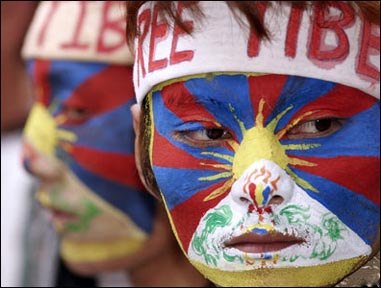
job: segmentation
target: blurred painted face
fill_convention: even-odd
[[[303,286],[328,285],[337,282],[355,269],[375,251],[379,241],[379,135],[380,113],[378,100],[356,89],[325,81],[301,77],[277,75],[231,74],[193,77],[162,85],[147,96],[151,104],[152,127],[150,153],[153,171],[167,208],[180,244],[194,266],[214,282],[223,286]]]
[[[26,168],[40,180],[40,188],[37,194],[38,201],[51,212],[53,224],[62,238],[61,249],[61,257],[75,270],[86,273],[96,273],[103,270],[128,267],[144,257],[140,254],[153,230],[155,209],[153,199],[144,190],[139,180],[135,166],[133,146],[134,140],[130,107],[134,102],[131,69],[122,66],[64,61],[47,61],[37,60],[28,62],[29,70],[33,78],[37,97],[25,129],[24,163]],[[151,251],[156,250],[152,244]]]

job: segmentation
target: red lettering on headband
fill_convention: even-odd
[[[285,48],[285,55],[292,58],[295,58],[296,54],[297,44],[298,40],[298,36],[302,19],[303,13],[302,9],[297,8],[293,4],[290,14],[289,22],[288,22],[286,39]]]
[[[151,13],[150,9],[145,9],[139,16],[138,20],[139,26],[139,30],[144,32],[142,32],[138,37],[137,54],[137,67],[138,71],[140,66],[142,76],[144,78],[146,74],[142,48],[143,50],[143,43],[146,37],[149,30],[150,21],[151,17]],[[141,73],[138,73],[138,86],[140,85],[139,82],[139,74]],[[144,25],[142,30],[141,25]]]
[[[248,42],[247,53],[248,57],[254,57],[258,56],[259,52],[260,39],[258,37],[255,31],[253,30],[251,30]],[[264,15],[267,8],[267,4],[263,2],[260,2],[256,4],[259,12],[259,17],[261,22],[264,23]]]
[[[168,24],[164,22],[158,23],[158,17],[159,7],[155,4],[151,25],[151,30],[149,50],[149,59],[148,68],[149,72],[152,72],[159,69],[165,68],[168,64],[168,60],[167,58],[159,59],[154,60],[156,45],[160,42],[164,40],[167,35],[168,28]]]
[[[312,24],[312,33],[310,33],[310,43],[308,51],[308,57],[313,60],[325,61],[325,62],[334,60],[337,63],[331,62],[337,64],[345,60],[349,53],[349,41],[344,29],[349,27],[354,23],[355,15],[353,9],[348,4],[337,2],[332,2],[329,7],[335,7],[341,11],[341,15],[337,16],[327,16],[325,12],[328,11],[315,6],[314,10],[314,20]],[[337,39],[337,43],[336,47],[328,47],[325,43],[326,35],[328,31],[334,32]],[[326,66],[321,68],[327,68]]]
[[[376,55],[376,54],[380,55],[380,35],[376,35],[372,34],[372,26],[369,22],[364,20],[363,23],[361,41],[358,58],[356,70],[357,73],[363,75],[367,76],[374,80],[379,81],[380,79],[380,71],[373,65],[369,61],[369,56],[373,54]],[[379,28],[377,25],[378,32],[379,34]],[[377,28],[374,25],[373,28]]]
[[[110,11],[113,5],[118,4],[116,2],[112,2],[106,1],[104,4],[102,11],[102,19],[100,31],[97,43],[97,51],[101,53],[109,53],[116,50],[120,48],[126,44],[125,39],[125,33],[124,24],[125,20],[123,15],[118,19],[114,20],[110,19],[109,15],[110,15],[109,11]],[[116,33],[119,37],[119,41],[116,43],[111,45],[105,43],[105,35],[108,30],[109,34],[112,31]]]
[[[176,24],[175,23],[172,42],[170,57],[170,65],[176,64],[181,62],[193,60],[194,52],[195,51],[191,50],[176,51],[178,40],[181,34],[182,35],[187,33],[181,28],[181,27]],[[183,24],[190,32],[193,31],[193,21],[184,21]],[[177,12],[177,17],[180,18],[183,10],[183,3],[182,5],[179,1]]]
[[[88,48],[90,44],[86,43],[80,43],[79,40],[80,33],[82,29],[83,25],[83,23],[86,13],[87,4],[85,1],[78,2],[79,5],[80,3],[80,14],[78,18],[77,24],[72,38],[70,42],[65,43],[61,44],[61,48],[64,49],[75,49],[84,50]]]
[[[49,25],[51,20],[57,9],[59,4],[61,4],[57,1],[52,1],[51,4],[51,8],[44,22],[38,35],[37,42],[38,47],[42,46],[43,42],[44,42],[45,38],[46,31]]]

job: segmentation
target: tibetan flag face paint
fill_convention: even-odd
[[[358,264],[370,257],[379,229],[379,135],[380,113],[378,100],[356,89],[326,81],[296,76],[230,73],[226,74],[208,74],[179,79],[156,87],[148,96],[152,117],[150,154],[153,171],[170,216],[173,229],[184,252],[195,267],[213,282],[223,286],[328,285],[337,282],[356,268]]]
[[[134,138],[130,108],[134,101],[132,82],[132,69],[122,66],[83,62],[33,60],[27,63],[36,91],[36,100],[24,132],[25,139],[24,160],[25,167],[40,179],[40,189],[37,195],[38,201],[52,212],[54,225],[62,237],[61,254],[66,261],[72,263],[87,263],[118,259],[131,255],[139,250],[152,232],[153,225],[154,203],[139,181],[134,158]]]

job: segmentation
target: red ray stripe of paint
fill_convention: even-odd
[[[271,113],[276,104],[279,97],[287,80],[288,76],[284,75],[275,75],[271,74],[273,75],[253,76],[248,77],[248,81],[251,100],[252,105],[255,112],[254,119],[258,114],[258,110],[260,101],[262,98],[266,101],[263,109],[264,123]]]
[[[316,117],[321,117],[328,116],[341,118],[350,117],[356,114],[369,108],[373,105],[379,100],[357,89],[343,85],[337,84],[330,92],[323,96],[318,98],[314,101],[307,104],[296,113],[291,120],[296,119],[305,113],[310,111],[315,112],[305,120],[316,119]]]
[[[144,190],[143,186],[139,178],[135,163],[134,155],[122,155],[117,153],[105,152],[101,150],[93,149],[81,146],[73,146],[70,153],[78,163],[86,169],[91,172],[107,179],[113,181],[141,190]]]
[[[34,72],[34,84],[37,89],[35,97],[36,97],[36,101],[43,104],[43,105],[48,106],[50,102],[51,92],[50,86],[49,83],[49,78],[48,76],[51,62],[47,60],[37,60],[35,61]]]
[[[173,208],[170,212],[172,216],[172,219],[176,227],[177,232],[181,242],[183,243],[183,247],[186,252],[194,232],[198,225],[200,220],[208,210],[216,206],[226,195],[227,191],[230,191],[230,186],[224,194],[210,201],[204,202],[203,199],[215,190],[222,186],[226,181],[223,181],[195,194],[187,200]]]
[[[87,109],[92,115],[99,114],[117,107],[127,102],[135,96],[134,91],[132,77],[132,67],[116,66],[117,65],[108,67],[97,74],[84,81],[72,94],[65,102],[66,106],[71,107]]]
[[[220,164],[222,163],[211,160],[205,159],[201,159],[194,157],[190,154],[174,145],[164,137],[159,134],[155,128],[154,136],[153,151],[153,165],[161,167],[172,167],[182,169],[192,169],[219,170],[225,170],[225,169],[202,165],[201,163],[212,164]]]
[[[185,86],[183,82],[180,82],[164,87],[161,92],[163,101],[166,107],[173,113],[178,117],[184,121],[191,119],[196,121],[205,121],[216,122],[214,116],[206,110],[204,106],[197,102],[195,98],[188,90]]]
[[[294,165],[298,169],[319,176],[323,177],[366,197],[376,204],[380,204],[380,157],[349,156],[340,156],[332,158],[328,158],[306,157],[296,156],[297,158],[318,164],[315,167]]]

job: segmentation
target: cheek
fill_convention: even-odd
[[[230,177],[223,178],[219,178],[219,174],[225,172],[212,169],[206,169],[207,166],[200,164],[208,161],[196,160],[190,155],[178,149],[159,135],[155,134],[152,148],[153,171],[156,181],[165,201],[167,210],[169,211],[174,228],[183,249],[187,251],[191,238],[197,227],[202,216],[210,209],[216,206],[221,199],[220,196],[227,192],[230,187]],[[215,195],[215,198],[207,198],[211,195]],[[208,179],[203,182],[202,179]]]
[[[24,136],[33,146],[36,149],[42,154],[50,156],[54,154],[54,149],[57,142],[57,126],[53,118],[50,114],[46,107],[41,104],[37,103],[33,107],[31,111],[27,122],[24,131]]]

